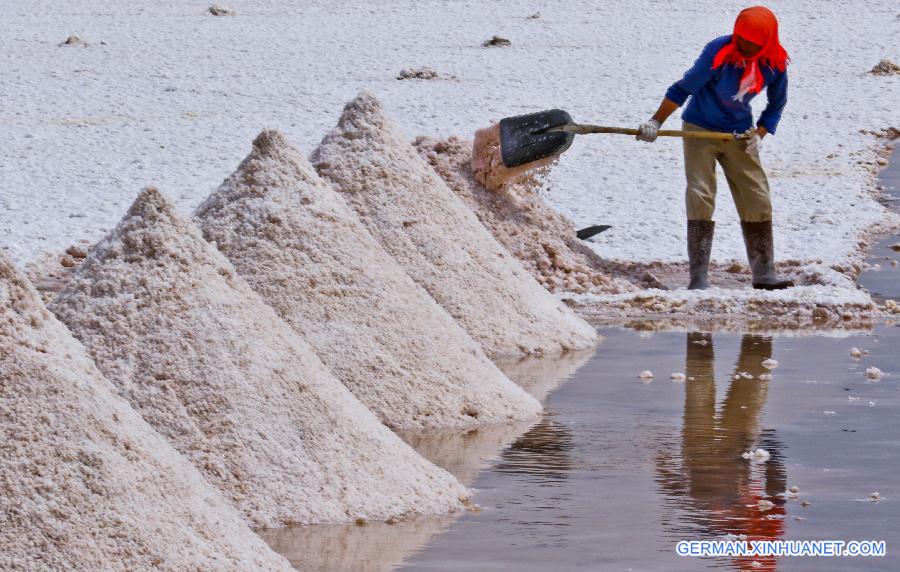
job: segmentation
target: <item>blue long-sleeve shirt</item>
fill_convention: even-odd
[[[683,120],[714,131],[731,132],[742,132],[752,127],[753,121],[750,101],[755,94],[747,93],[740,102],[732,99],[738,92],[743,69],[733,64],[724,64],[716,70],[712,69],[714,57],[721,48],[731,41],[732,36],[727,34],[708,43],[692,67],[677,81],[668,88],[666,97],[681,107],[690,96],[691,100],[681,116]],[[771,133],[775,132],[787,99],[787,73],[760,64],[759,69],[763,76],[769,102],[757,122]]]

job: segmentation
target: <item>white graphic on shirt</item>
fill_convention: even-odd
[[[732,100],[741,103],[743,102],[743,98],[747,95],[756,82],[756,77],[759,72],[756,60],[751,60],[749,63],[750,68],[749,72],[741,80],[738,91],[732,98]]]

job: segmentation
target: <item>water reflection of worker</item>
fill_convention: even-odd
[[[714,368],[714,351],[711,334],[689,333],[687,339],[684,423],[681,437],[682,467],[673,467],[668,459],[661,457],[658,464],[658,480],[664,492],[676,501],[676,505],[688,512],[690,521],[716,536],[728,534],[745,535],[751,540],[775,540],[784,534],[784,499],[776,495],[785,491],[786,479],[781,447],[770,432],[760,430],[760,415],[767,396],[769,383],[758,378],[769,371],[760,364],[772,356],[772,342],[770,338],[745,334],[741,341],[740,351],[724,401],[717,413]],[[769,451],[772,457],[765,465],[755,466],[741,457],[741,453],[757,446]],[[696,537],[696,528],[672,522],[681,538]],[[775,560],[760,558],[762,569],[774,569]],[[775,503],[771,510],[761,510],[759,503],[762,499]],[[735,560],[734,564],[742,568],[750,562],[746,560]]]

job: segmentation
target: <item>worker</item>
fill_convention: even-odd
[[[690,273],[689,289],[709,288],[708,269],[715,224],[713,220],[716,191],[716,163],[721,164],[739,214],[754,288],[772,290],[793,286],[793,282],[779,277],[775,272],[770,187],[760,160],[760,152],[764,138],[775,132],[787,99],[787,66],[789,59],[779,40],[777,18],[768,8],[756,6],[741,11],[735,22],[733,34],[720,37],[708,43],[692,67],[668,89],[656,113],[639,127],[638,141],[654,142],[659,128],[672,113],[691,98],[682,116],[684,130],[747,133],[746,139],[719,140],[683,138],[686,179],[687,242]],[[768,103],[754,127],[750,101],[765,87]]]

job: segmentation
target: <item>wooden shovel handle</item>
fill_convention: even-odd
[[[597,133],[616,134],[637,135],[640,130],[631,128],[610,127],[589,125],[571,124],[550,129],[547,131],[561,131],[578,134],[588,134]],[[727,140],[742,139],[747,138],[742,134],[738,134],[709,131],[658,130],[657,135],[660,136],[690,138],[705,139]]]

